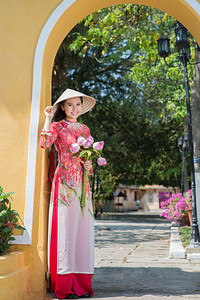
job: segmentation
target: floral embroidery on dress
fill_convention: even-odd
[[[77,193],[76,189],[68,185],[65,180],[64,181],[61,185],[60,192],[59,197],[60,195],[59,201],[61,201],[64,205],[69,206],[71,206],[71,204],[76,197],[80,200],[80,198]]]
[[[74,123],[64,120],[58,122],[52,123],[50,127],[50,131],[42,131],[41,133],[40,144],[41,148],[47,148],[51,147],[54,142],[56,150],[58,153],[58,165],[55,173],[54,180],[58,177],[59,186],[58,187],[58,197],[60,204],[70,207],[75,200],[80,201],[81,197],[83,174],[83,168],[82,159],[73,155],[70,151],[71,145],[76,142],[79,136],[83,136],[86,138],[90,136],[90,132],[89,128],[85,125],[80,123]],[[91,203],[91,196],[89,182],[87,177],[86,200],[86,206],[89,211],[91,216],[93,215],[90,209]],[[54,183],[52,183],[51,197],[51,201],[54,202]]]

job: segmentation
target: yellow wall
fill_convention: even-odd
[[[21,215],[23,215],[23,207],[21,207],[21,203],[25,197],[25,187],[28,147],[28,143],[30,116],[30,112],[32,85],[33,59],[38,38],[42,28],[50,15],[61,1],[50,0],[46,1],[34,0],[35,1],[19,0],[15,1],[11,0],[0,0],[0,25],[1,30],[0,39],[0,53],[1,57],[0,80],[1,84],[0,105],[1,122],[4,124],[3,131],[1,127],[1,142],[4,141],[4,150],[1,146],[1,161],[0,166],[1,180],[1,184],[6,191],[16,191],[14,198],[19,204],[16,205]]]
[[[22,217],[24,214],[28,149],[30,122],[30,116],[32,96],[33,65],[36,46],[41,31],[48,19],[56,8],[63,1],[57,0],[0,0],[0,26],[1,30],[0,39],[0,56],[1,60],[0,77],[1,88],[0,103],[1,128],[0,133],[1,146],[0,165],[0,183],[6,192],[15,191],[14,200],[14,206]],[[63,39],[75,24],[89,14],[97,10],[107,6],[125,3],[143,4],[150,5],[171,14],[186,26],[200,44],[200,18],[184,0],[139,0],[135,1],[119,0],[77,0],[69,9],[65,11],[56,24],[49,37],[46,46],[43,60],[42,81],[39,132],[41,130],[44,119],[43,111],[45,106],[50,103],[51,87],[51,72],[55,55]],[[21,288],[20,300],[26,295],[26,300],[33,299],[45,299],[45,287],[44,272],[46,268],[46,247],[47,225],[48,196],[47,177],[47,153],[38,147],[37,152],[36,184],[35,193],[32,245],[12,246],[12,250],[20,250],[23,254],[24,260],[23,264],[16,263],[22,277],[28,278],[26,288],[19,281],[18,290]],[[7,287],[7,299],[14,300],[20,298],[12,295],[13,278],[11,269],[6,276]],[[5,278],[1,273],[0,278],[0,290],[2,290],[2,283]]]

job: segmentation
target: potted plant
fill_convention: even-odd
[[[160,217],[161,216],[162,216],[170,220],[175,222],[176,225],[177,223],[177,222],[183,219],[187,215],[190,208],[190,204],[192,199],[192,191],[190,190],[185,193],[186,194],[179,193],[175,193],[171,195],[169,193],[165,193],[164,196],[164,201],[161,202],[161,209],[165,210],[161,213]]]
[[[3,189],[0,185],[0,255],[7,251],[11,245],[10,242],[11,241],[16,239],[11,235],[13,235],[13,231],[14,229],[25,230],[25,228],[19,225],[19,219],[22,220],[16,210],[11,209],[11,194],[14,194],[12,193],[6,193],[6,195],[3,191]]]

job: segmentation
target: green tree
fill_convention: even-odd
[[[163,61],[158,58],[156,41],[163,31],[174,41],[173,25],[175,20],[168,15],[151,7],[129,4],[109,7],[91,14],[74,27],[65,39],[59,50],[55,60],[53,75],[53,99],[55,100],[65,88],[70,87],[84,92],[93,96],[97,99],[97,104],[92,112],[82,116],[82,121],[90,127],[92,134],[96,140],[105,140],[104,152],[113,175],[117,177],[118,182],[125,183],[149,184],[154,183],[177,186],[180,180],[180,157],[176,145],[178,137],[182,134],[184,126],[184,118],[186,114],[184,81],[182,69],[166,67]],[[173,64],[177,59],[177,53],[172,45],[170,60]],[[192,84],[192,67],[189,72],[191,82]]]

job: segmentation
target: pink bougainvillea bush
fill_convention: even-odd
[[[165,210],[161,213],[160,217],[161,216],[162,216],[170,220],[170,221],[174,221],[176,223],[184,217],[187,213],[189,209],[189,205],[191,201],[192,197],[192,191],[190,190],[183,195],[182,193],[175,193],[171,195],[169,193],[165,193],[161,195],[161,196],[163,200],[160,205],[161,205],[161,209]]]

